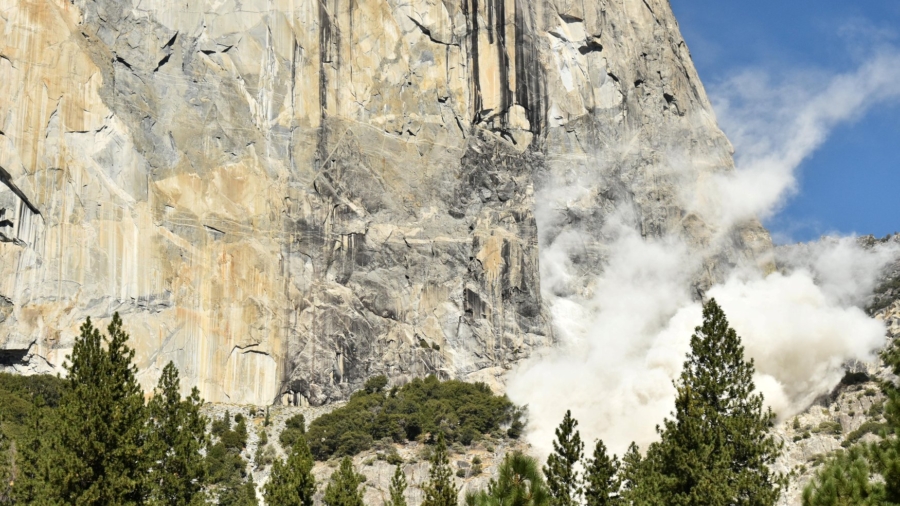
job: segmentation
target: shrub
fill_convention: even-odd
[[[303,414],[298,414],[288,419],[285,423],[285,428],[279,436],[279,441],[284,449],[288,449],[292,447],[298,439],[304,436],[306,432],[305,423],[305,418]]]
[[[495,396],[484,383],[467,383],[453,380],[441,382],[433,376],[423,379],[416,379],[404,386],[393,388],[386,394],[387,379],[382,376],[377,376],[367,381],[364,389],[354,393],[346,405],[316,419],[309,426],[306,436],[315,459],[324,460],[336,456],[352,455],[372,447],[374,441],[387,438],[395,442],[418,441],[433,443],[435,434],[443,433],[448,443],[470,444],[483,434],[501,430],[501,425],[509,423],[519,431],[523,426],[512,403],[504,396]]]

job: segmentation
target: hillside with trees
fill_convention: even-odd
[[[411,484],[395,448],[413,442],[429,451],[421,453],[428,462],[428,479],[414,485],[421,490],[422,504],[429,506],[477,506],[734,505],[775,505],[789,478],[772,469],[782,447],[771,434],[774,417],[753,385],[754,363],[745,358],[742,343],[714,299],[704,306],[702,325],[696,327],[680,377],[675,382],[675,411],[658,426],[659,440],[642,451],[633,443],[624,456],[611,455],[603,441],[582,441],[576,418],[568,411],[556,431],[552,454],[542,463],[519,451],[507,451],[483,489],[468,489],[460,498],[460,478],[479,474],[482,468],[453,472],[452,455],[474,442],[501,436],[512,440],[523,431],[523,410],[482,384],[438,380],[434,376],[391,387],[387,378],[375,375],[346,404],[307,423],[302,413],[285,419],[277,439],[285,451],[285,459],[271,451],[269,411],[256,437],[253,463],[244,457],[261,412],[254,409],[255,425],[241,412],[206,417],[197,390],[182,397],[178,370],[170,363],[164,368],[155,392],[146,403],[137,383],[132,351],[121,318],[114,316],[104,335],[87,319],[66,366],[66,378],[0,376],[0,472],[4,476],[0,504],[79,504],[256,505],[261,497],[267,505],[363,506],[366,477],[349,457],[380,447],[394,472],[383,502],[392,506],[407,506]],[[890,432],[900,429],[900,389],[890,381],[882,384],[887,399],[881,441],[853,445],[829,460],[804,493],[805,506],[849,504],[900,505],[900,446]],[[316,459],[328,460],[333,470],[327,479],[316,479]],[[884,358],[900,375],[900,351],[895,346]],[[265,484],[257,488],[251,469],[269,468]]]

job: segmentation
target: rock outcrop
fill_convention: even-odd
[[[760,261],[771,247],[767,232],[755,221],[724,231],[690,210],[683,200],[704,177],[733,168],[730,145],[719,129],[667,1],[471,0],[355,1],[261,0],[0,0],[0,333],[0,367],[23,372],[58,372],[84,317],[104,320],[116,311],[125,315],[145,387],[154,384],[163,364],[174,359],[188,387],[198,386],[206,400],[245,403],[321,404],[343,398],[369,376],[383,372],[396,380],[428,373],[497,383],[510,364],[555,341],[541,293],[535,194],[561,181],[578,181],[587,193],[561,210],[564,225],[597,232],[585,241],[584,278],[600,269],[604,240],[600,231],[611,210],[627,207],[644,236],[679,235],[706,258],[697,286],[707,286],[733,264]]]

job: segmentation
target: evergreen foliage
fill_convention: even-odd
[[[291,449],[286,462],[276,459],[272,467],[269,481],[264,487],[264,497],[267,505],[291,506],[312,506],[316,487],[315,480],[312,474],[313,459],[305,438],[299,438]]]
[[[438,438],[430,459],[429,481],[424,486],[425,499],[421,506],[457,506],[458,498],[458,490],[453,480],[449,460],[446,443],[443,434],[439,433]]]
[[[12,490],[15,480],[14,445],[11,440],[5,433],[4,423],[0,419],[0,504],[8,504],[12,503]]]
[[[250,486],[252,476],[247,469],[247,463],[241,453],[246,446],[247,438],[247,432],[246,423],[242,415],[234,416],[234,425],[230,414],[227,410],[222,419],[213,421],[211,432],[216,439],[207,452],[206,464],[208,468],[208,479],[212,494],[220,505],[230,505],[241,506],[257,504],[255,486]]]
[[[542,475],[540,466],[535,459],[519,452],[506,453],[503,461],[499,467],[497,479],[490,481],[486,490],[482,490],[475,493],[471,492],[466,494],[466,506],[549,506],[551,502],[551,496]]]
[[[640,472],[642,481],[636,483],[639,495],[646,495],[652,502],[664,497],[667,503],[675,506],[752,504],[761,506],[775,504],[786,482],[783,476],[773,473],[769,467],[779,455],[781,448],[768,433],[774,422],[774,414],[770,410],[763,410],[763,397],[756,393],[752,378],[754,371],[753,361],[745,362],[740,338],[729,326],[724,313],[713,299],[703,306],[703,324],[696,328],[691,340],[691,349],[676,387],[676,395],[674,419],[667,419],[659,430],[661,441],[650,446]]]
[[[543,470],[551,497],[551,505],[556,506],[579,506],[583,489],[581,477],[578,466],[583,457],[584,446],[577,428],[578,423],[572,416],[568,409],[560,425],[555,431],[556,438],[553,442],[553,453],[551,453]]]
[[[804,490],[803,497],[803,506],[840,506],[844,505],[873,506],[880,506],[885,505],[883,484],[871,483],[872,472],[863,446],[856,446],[845,452],[841,452],[832,459],[816,476]]]
[[[207,452],[206,418],[199,413],[202,405],[197,388],[193,388],[190,396],[185,399],[181,397],[178,370],[170,361],[165,367],[154,395],[148,405],[149,420],[147,428],[146,454],[150,462],[147,487],[148,504],[186,506],[206,502],[203,491],[207,476],[207,463],[201,454]]]
[[[28,424],[28,419],[35,404],[47,409],[54,409],[58,406],[64,382],[65,381],[55,376],[45,375],[23,376],[6,373],[0,373],[0,422],[3,426],[4,433],[13,441],[18,440],[25,435]]]
[[[56,414],[54,410],[43,405],[39,396],[30,409],[26,422],[23,426],[17,449],[17,479],[14,484],[12,494],[15,503],[28,504],[52,504],[56,503],[50,483],[51,471],[47,453],[51,447],[48,441],[56,427]]]
[[[404,473],[400,465],[397,465],[389,487],[390,501],[387,506],[407,506],[405,495],[405,492],[407,488],[407,481]]]
[[[857,444],[850,447],[848,451],[835,454],[813,478],[804,490],[803,497],[804,506],[874,505],[883,506],[900,506],[900,440],[896,437],[885,437],[882,441],[866,444]],[[881,387],[888,399],[884,411],[885,421],[882,435],[887,436],[900,433],[900,387],[890,382],[884,382]],[[900,375],[900,345],[896,341],[883,355],[886,364],[892,367],[895,374]]]
[[[382,375],[368,380],[365,388],[353,394],[346,405],[320,417],[309,424],[306,438],[316,459],[324,460],[333,456],[350,456],[371,448],[375,441],[387,438],[399,443],[414,440],[421,435],[443,433],[447,441],[468,444],[479,435],[500,429],[502,424],[514,421],[519,416],[512,403],[504,396],[495,396],[487,385],[480,383],[473,384],[453,380],[442,382],[433,376],[414,380],[404,386],[385,391],[387,380]]]
[[[620,480],[618,476],[619,466],[618,458],[614,455],[610,458],[607,453],[606,445],[599,439],[595,445],[592,457],[588,460],[585,471],[585,501],[587,506],[609,506],[621,504],[618,495],[620,487]]]
[[[306,429],[305,418],[303,414],[297,414],[285,421],[285,428],[279,437],[279,440],[283,448],[288,449],[300,438],[304,437],[306,433]]]
[[[45,434],[40,457],[47,460],[45,469],[49,496],[67,504],[107,504],[128,505],[140,503],[143,498],[142,484],[146,473],[147,463],[142,454],[146,418],[142,392],[136,380],[136,369],[132,362],[134,353],[126,344],[128,337],[122,327],[122,321],[116,313],[107,329],[108,335],[103,337],[87,318],[66,365],[67,374],[52,430]]]
[[[349,457],[344,457],[341,461],[339,468],[332,475],[330,481],[325,490],[323,500],[324,506],[363,506],[363,492],[359,487],[365,481],[365,477],[356,472]]]

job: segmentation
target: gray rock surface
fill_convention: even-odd
[[[864,442],[878,440],[878,434],[867,434],[858,439],[849,436],[867,422],[884,423],[883,410],[886,399],[878,382],[885,381],[900,381],[882,361],[846,364],[848,375],[830,394],[819,399],[803,413],[782,422],[773,431],[774,436],[785,444],[784,451],[774,468],[791,476],[789,487],[779,501],[779,506],[793,506],[802,504],[802,491],[833,453],[857,441]],[[887,328],[885,347],[900,337],[900,300],[895,299],[889,305],[876,311],[873,317],[884,322]],[[891,280],[897,274],[895,265],[887,269],[884,279]]]
[[[627,207],[644,236],[678,235],[704,256],[698,290],[719,279],[731,264],[764,263],[771,246],[767,232],[755,220],[724,231],[690,210],[684,201],[708,175],[733,169],[730,144],[718,128],[667,0],[360,1],[262,0],[0,0],[0,285],[0,368],[26,373],[59,371],[85,316],[105,323],[115,310],[123,314],[135,346],[142,384],[150,388],[169,359],[180,368],[186,389],[196,385],[208,401],[318,405],[344,398],[369,376],[383,372],[396,381],[426,373],[485,381],[501,389],[503,373],[516,361],[554,341],[541,293],[535,194],[575,183],[585,192],[559,210],[558,223],[589,231],[580,265],[585,281],[598,271],[605,250],[602,227],[612,210]]]

